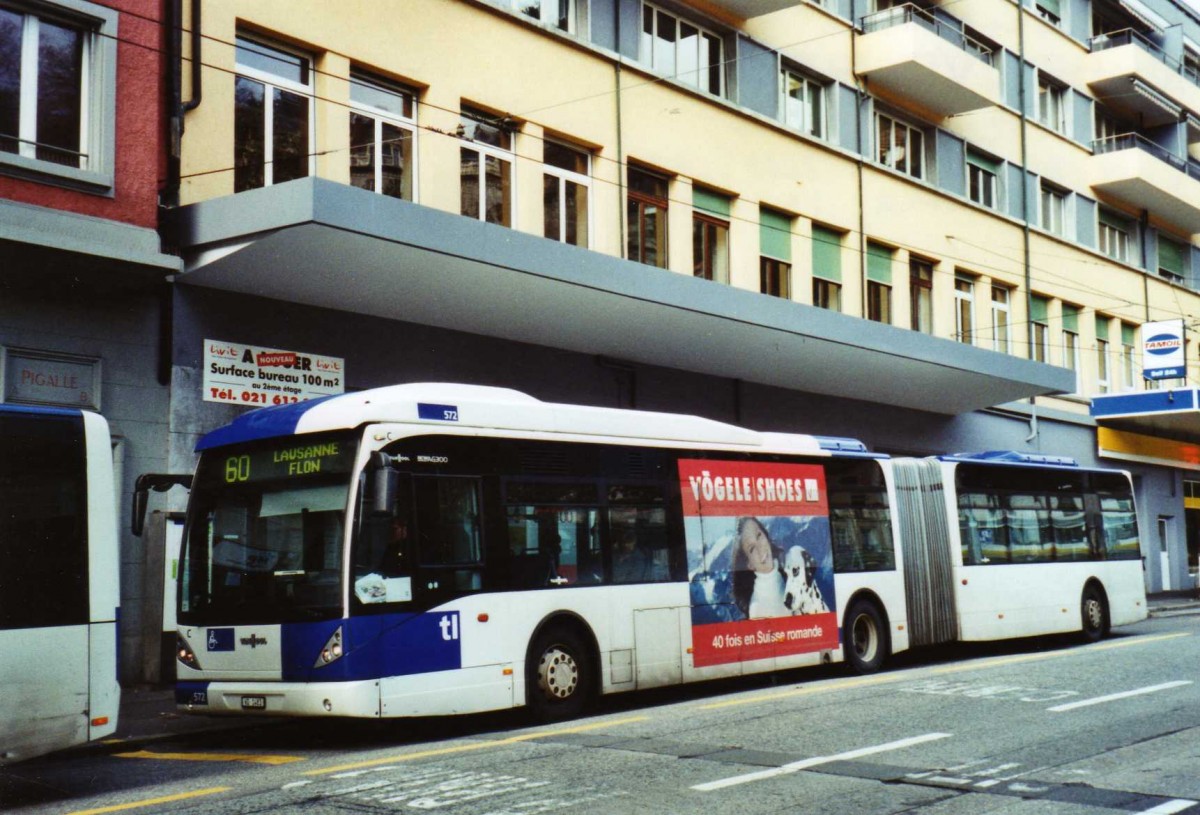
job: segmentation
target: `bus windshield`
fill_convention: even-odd
[[[351,439],[342,438],[300,442],[293,438],[285,442],[234,450],[226,448],[204,454],[197,473],[187,539],[182,556],[179,616],[181,623],[197,625],[261,624],[334,618],[342,614],[342,558],[346,510],[355,445]]]

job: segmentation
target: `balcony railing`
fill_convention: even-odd
[[[1182,157],[1136,133],[1127,133],[1093,141],[1093,153],[1097,155],[1131,149],[1139,149],[1170,165],[1194,179],[1200,180],[1200,163],[1193,159]]]
[[[952,44],[988,65],[993,65],[993,52],[991,48],[963,33],[961,28],[950,22],[939,19],[932,12],[911,4],[905,4],[868,15],[862,18],[863,33],[867,34],[909,23],[915,23],[930,31],[940,38]]]
[[[1135,45],[1195,85],[1200,86],[1200,72],[1166,54],[1160,47],[1138,31],[1130,28],[1093,37],[1089,42],[1090,49],[1093,53],[1130,44]]]

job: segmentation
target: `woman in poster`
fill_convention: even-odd
[[[784,601],[785,574],[782,563],[782,552],[774,545],[765,526],[755,517],[746,516],[738,519],[736,530],[732,580],[735,604],[747,618],[754,619],[787,616],[791,614]]]

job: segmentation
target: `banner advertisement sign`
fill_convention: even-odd
[[[697,667],[813,652],[838,648],[840,635],[836,614],[828,502],[824,471],[820,465],[681,459],[679,465],[691,599],[693,658]]]
[[[344,359],[205,339],[204,347],[203,401],[256,406],[276,405],[304,401],[319,397],[345,393],[345,366]]]
[[[1143,350],[1143,378],[1151,380],[1186,378],[1186,372],[1184,320],[1180,319],[1146,323],[1141,326]]]

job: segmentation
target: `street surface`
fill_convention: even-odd
[[[537,813],[805,813],[927,813],[931,815],[1000,815],[1200,812],[1200,615],[1162,616],[1120,630],[1096,646],[1058,638],[942,649],[898,657],[886,673],[851,677],[840,666],[605,699],[591,717],[534,728],[518,713],[456,719],[357,723],[269,720],[248,726],[128,744],[83,748],[0,770],[0,810],[25,815],[96,815],[113,812],[302,815],[431,812],[447,815],[533,815]]]

